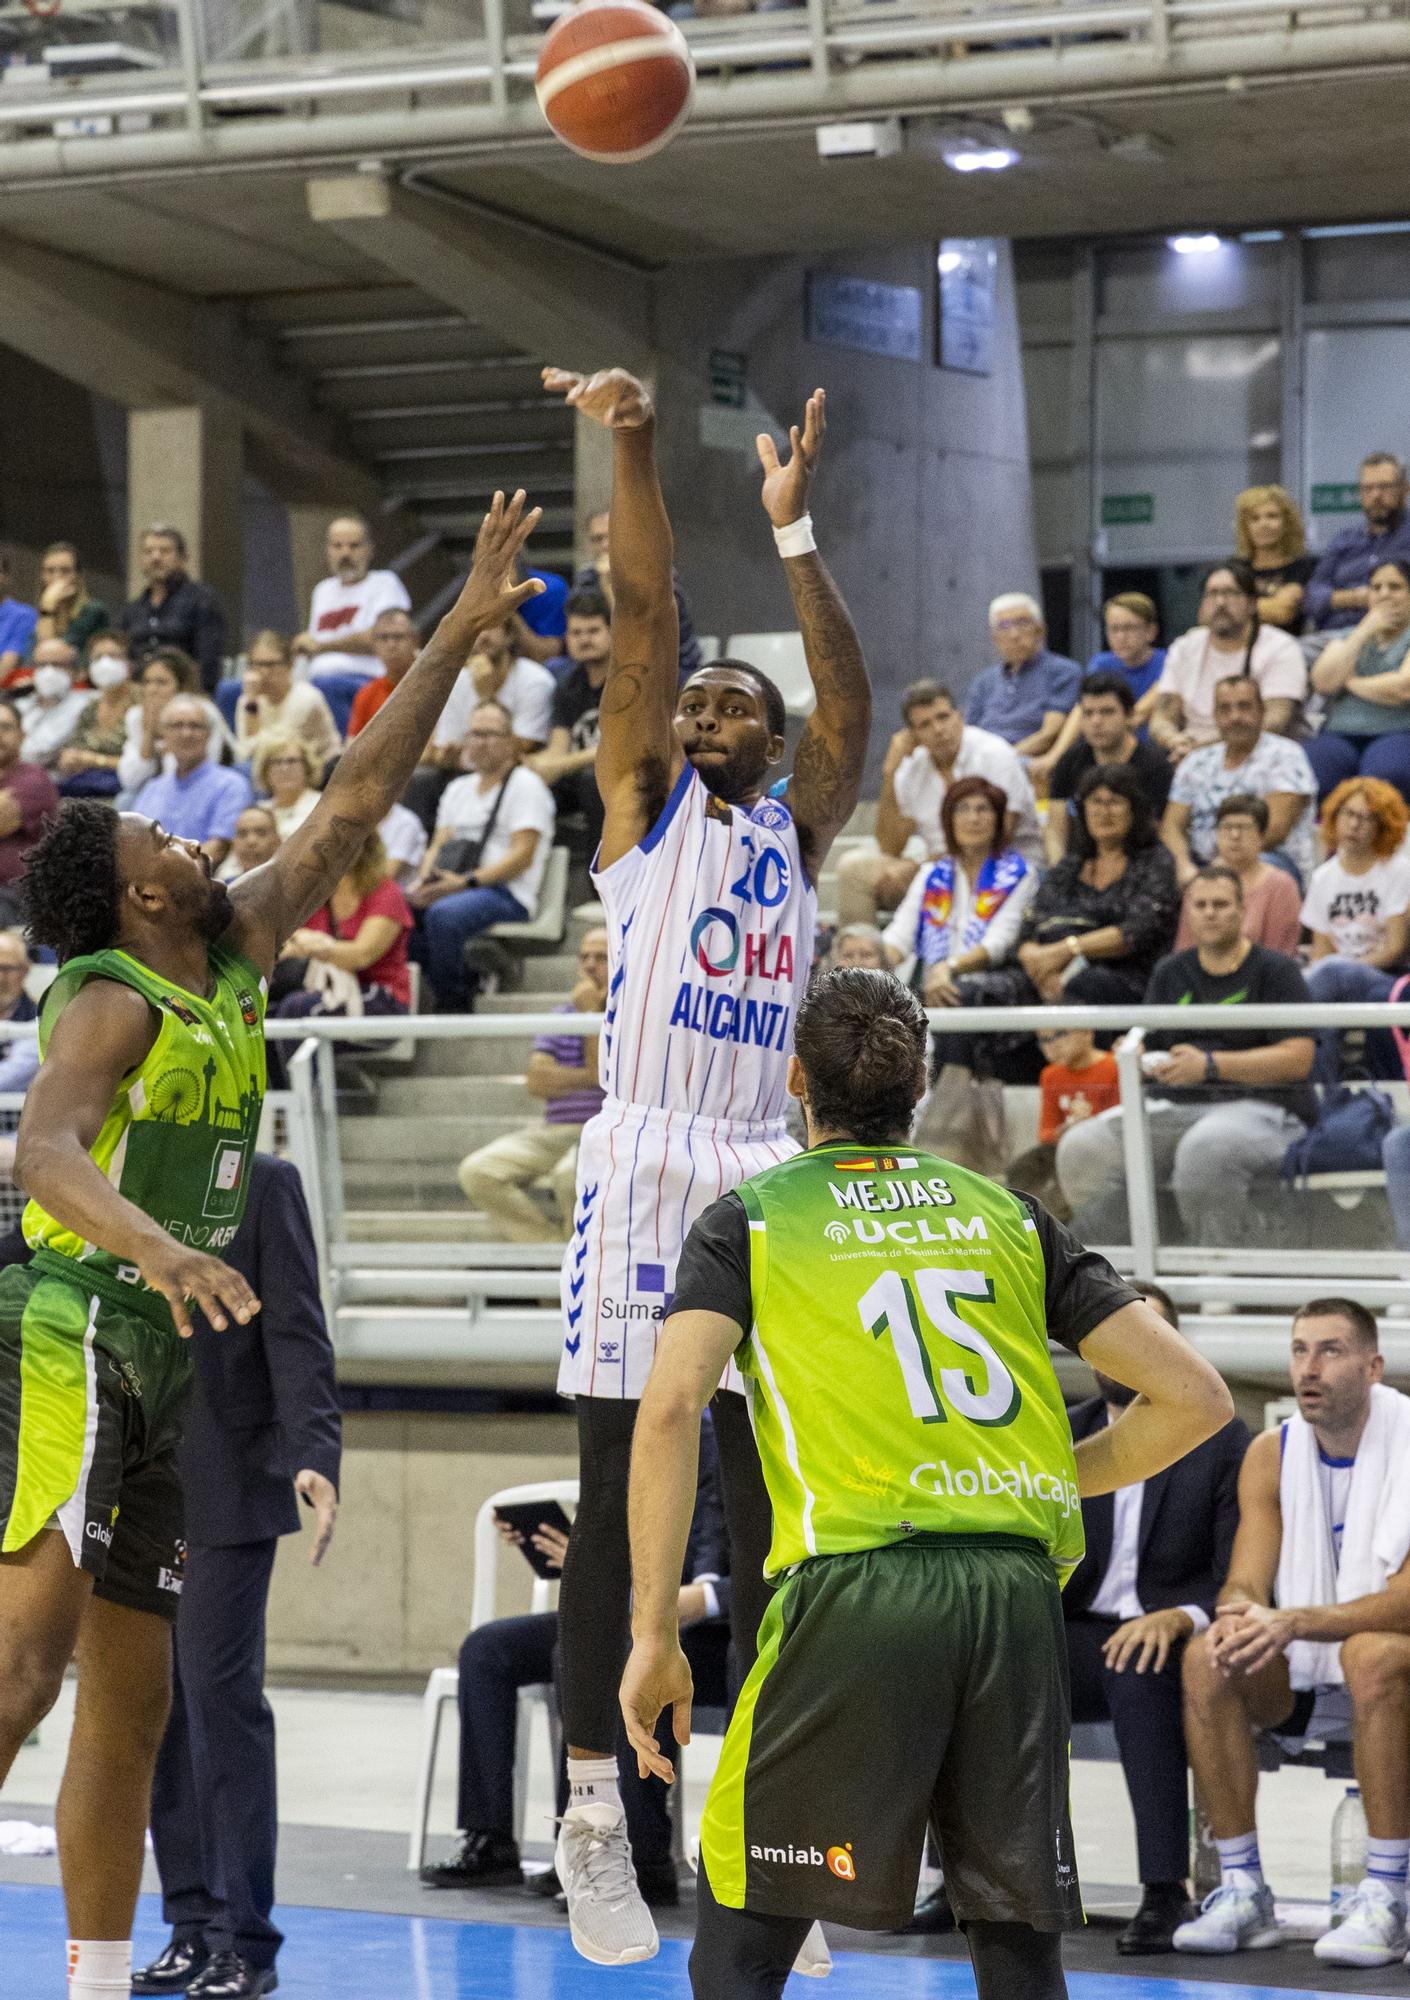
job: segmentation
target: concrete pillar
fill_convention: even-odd
[[[213,413],[199,404],[179,407],[132,409],[128,414],[128,560],[130,588],[135,595],[143,587],[138,558],[142,534],[155,521],[175,525],[187,539],[190,574],[214,586],[226,607],[232,648],[239,648],[242,632],[243,554],[243,440],[240,426],[230,415]]]
[[[326,554],[327,527],[337,510],[327,505],[291,504],[287,507],[296,611],[296,629],[302,631],[307,625],[313,586],[328,573]]]

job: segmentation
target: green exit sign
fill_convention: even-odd
[[[1361,507],[1359,487],[1356,483],[1323,483],[1312,486],[1312,513],[1317,514],[1352,513],[1359,512]]]
[[[1150,525],[1154,518],[1154,496],[1147,493],[1104,495],[1101,502],[1101,524],[1105,527],[1139,525]]]

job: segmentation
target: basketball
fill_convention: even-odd
[[[556,135],[581,156],[603,163],[630,163],[649,157],[667,145],[689,111],[694,85],[694,68],[689,47],[679,27],[645,0],[584,0],[556,22],[544,40],[536,74],[536,93],[540,107]]]

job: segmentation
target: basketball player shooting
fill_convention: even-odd
[[[785,1080],[796,1008],[811,968],[818,873],[859,796],[870,726],[870,691],[860,644],[844,601],[816,549],[807,504],[825,429],[825,396],[815,392],[782,460],[769,437],[759,439],[764,505],[781,556],[817,699],[781,800],[767,794],[785,751],[783,698],[768,677],[745,661],[717,660],[679,686],[672,536],[654,459],[655,412],[645,386],[621,369],[590,377],[548,368],[544,385],[613,435],[609,552],[614,603],[611,665],[602,691],[596,772],[606,823],[592,875],[610,927],[610,977],[599,1061],[606,1102],[581,1136],[575,1220],[562,1275],[565,1335],[558,1388],[577,1400],[581,1493],[559,1603],[570,1795],[555,1857],[577,1950],[598,1964],[619,1965],[654,1955],[658,1933],[636,1883],[617,1781],[617,1685],[627,1650],[630,1583],[626,1501],[633,1426],[670,1299],[679,1252],[696,1217],[730,1188],[798,1150],[785,1131]],[[767,1594],[762,1578],[771,1520],[737,1374],[732,1370],[713,1406],[731,1536],[736,1649],[740,1672],[748,1671]]]

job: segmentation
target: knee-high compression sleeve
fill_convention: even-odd
[[[703,1862],[697,1878],[697,1929],[689,1966],[694,2000],[778,2000],[810,1925],[809,1920],[770,1916],[724,1907],[715,1901]]]
[[[964,1926],[974,1969],[979,2000],[1066,2000],[1067,1991],[1062,1964],[1060,1934],[1037,1931],[1027,1924],[971,1921]]]

